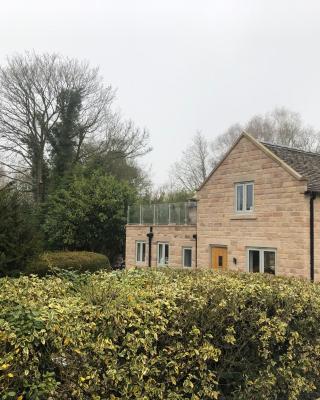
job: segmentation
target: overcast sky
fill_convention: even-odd
[[[166,181],[169,165],[179,158],[182,150],[190,141],[196,130],[200,130],[209,138],[213,138],[236,122],[245,122],[254,114],[269,111],[276,106],[285,106],[300,113],[306,122],[320,130],[320,0],[314,0],[129,0],[2,0],[0,15],[0,63],[4,63],[7,55],[28,50],[56,52],[73,57],[89,60],[92,66],[98,65],[106,82],[117,88],[117,103],[124,115],[133,119],[138,125],[147,127],[151,134],[152,153],[143,160],[145,165],[152,164],[153,178],[157,184]]]

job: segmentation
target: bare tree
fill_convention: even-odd
[[[206,138],[199,132],[197,132],[192,141],[192,143],[183,153],[180,161],[176,162],[171,169],[171,173],[177,184],[178,188],[183,189],[189,192],[192,192],[198,188],[208,175],[213,165],[212,157],[209,150],[209,144]]]
[[[119,112],[109,112],[106,119],[105,131],[104,132],[101,139],[89,142],[83,147],[83,151],[80,159],[85,160],[94,154],[108,155],[109,159],[115,160],[120,159],[134,160],[150,152],[152,148],[149,144],[150,135],[146,128],[142,129],[136,126],[132,120],[124,120]]]
[[[0,166],[0,189],[5,186],[7,182],[6,173],[4,167]]]
[[[114,92],[110,86],[104,87],[97,68],[90,68],[88,63],[62,57],[55,54],[44,54],[26,53],[22,55],[15,55],[7,60],[7,65],[0,68],[0,138],[1,164],[6,167],[9,176],[14,180],[18,177],[31,185],[35,200],[39,202],[44,200],[44,186],[46,174],[46,161],[49,150],[48,138],[53,129],[60,119],[60,109],[57,101],[61,92],[65,90],[78,90],[81,96],[82,105],[79,117],[81,127],[77,139],[77,153],[80,154],[84,141],[93,133],[102,132],[105,127],[106,115],[114,97]]]
[[[244,131],[249,133],[259,140],[296,148],[308,151],[320,151],[320,133],[313,128],[304,124],[300,115],[285,108],[276,108],[267,114],[253,116],[245,125],[236,124],[232,125],[226,132],[216,138],[211,145],[216,163],[226,152],[240,135]]]
[[[209,142],[199,133],[194,137],[193,142],[183,153],[181,160],[173,165],[171,172],[173,178],[178,189],[183,189],[188,191],[192,191],[199,187],[209,173],[211,168],[218,163],[244,130],[249,133],[259,140],[296,148],[308,151],[320,151],[320,132],[311,127],[304,124],[300,115],[285,108],[275,108],[274,110],[263,115],[254,115],[247,123],[242,125],[238,123],[231,125],[226,131],[211,142]]]
[[[241,134],[243,131],[243,127],[238,123],[231,125],[227,130],[227,131],[220,135],[214,140],[210,143],[210,147],[212,151],[213,155],[214,163],[217,163],[222,157],[231,147],[233,144]]]

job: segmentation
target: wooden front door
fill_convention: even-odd
[[[211,254],[212,266],[215,271],[223,270],[227,270],[227,247],[212,247],[211,252]]]

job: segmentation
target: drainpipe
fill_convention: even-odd
[[[313,283],[314,279],[314,201],[316,197],[316,195],[314,192],[310,192],[310,278]]]
[[[152,239],[154,234],[153,233],[153,227],[151,226],[148,235],[147,233],[148,241],[148,267],[151,267],[152,245]]]
[[[197,255],[198,245],[197,247],[198,243],[197,238],[197,234],[195,234],[194,233],[193,238],[195,241],[195,268],[197,268]]]

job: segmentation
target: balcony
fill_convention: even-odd
[[[187,201],[189,202],[177,203],[170,203],[146,205],[133,205],[128,207],[127,220],[127,224],[132,224],[165,225],[196,225],[197,209],[197,203],[194,201]]]

